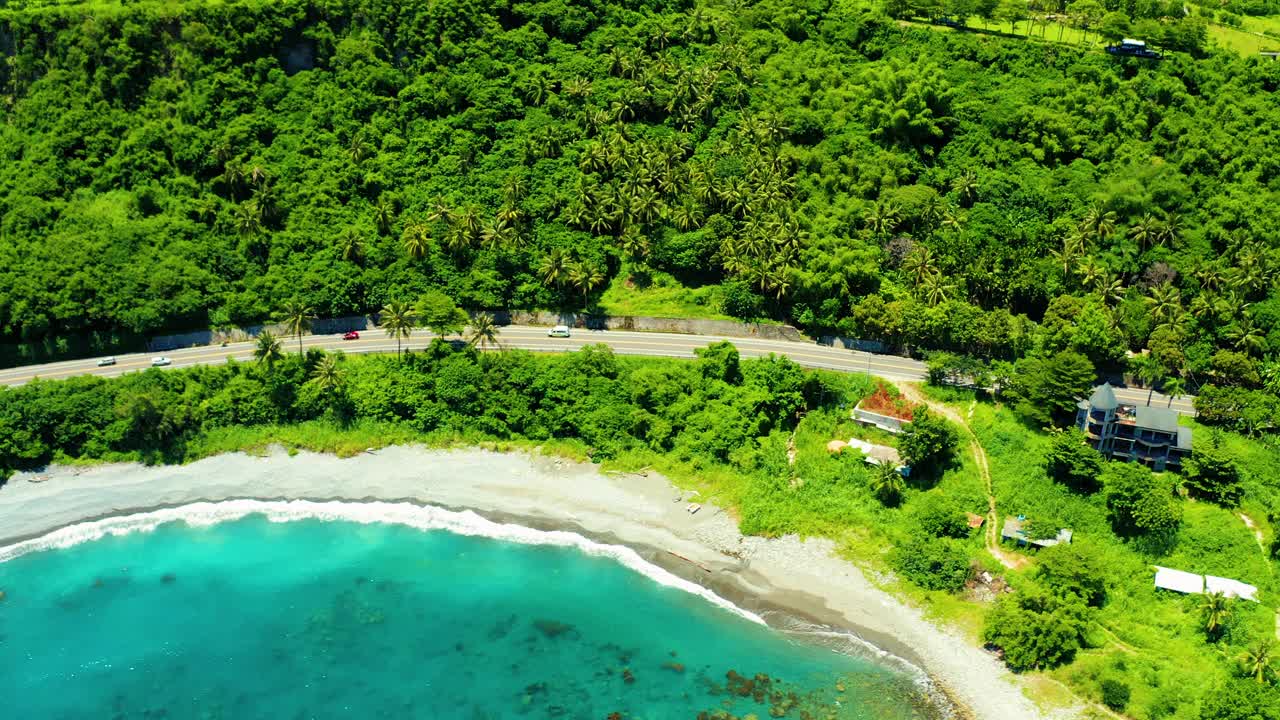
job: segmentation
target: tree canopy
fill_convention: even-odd
[[[705,312],[789,320],[810,331],[1005,360],[1072,352],[1101,367],[1148,347],[1168,374],[1261,393],[1260,361],[1280,343],[1280,299],[1274,294],[1280,209],[1269,147],[1280,133],[1280,114],[1268,101],[1280,71],[1275,64],[1199,50],[1194,26],[1204,19],[1163,3],[1122,10],[1171,54],[1162,62],[1135,63],[1067,45],[900,26],[868,4],[791,0],[585,3],[461,0],[406,5],[382,0],[94,5],[18,0],[0,8],[6,62],[0,65],[0,258],[0,338],[52,354],[92,338],[124,339],[161,331],[249,323],[276,316],[291,299],[319,318],[368,312],[439,289],[465,309],[598,308],[608,292],[643,292],[649,287],[716,289]],[[1024,407],[1061,411],[1080,363],[1026,389]],[[1116,7],[1079,0],[1064,11],[1089,32],[1117,33]],[[1248,411],[1218,402],[1223,422],[1275,428],[1278,410],[1250,394]],[[937,9],[1019,23],[1016,4],[989,2]]]

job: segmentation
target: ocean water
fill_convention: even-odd
[[[816,636],[776,631],[710,593],[644,562],[630,550],[599,545],[567,533],[543,533],[489,523],[475,516],[407,506],[276,503],[271,508],[208,504],[80,526],[0,552],[0,693],[6,717],[47,720],[66,718],[138,719],[485,718],[659,719],[696,718],[922,719],[941,716],[917,673],[880,659],[839,652]]]

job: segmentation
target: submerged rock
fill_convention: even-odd
[[[176,582],[176,574],[172,573],[165,573],[161,578],[161,582],[164,584],[171,584]]]
[[[534,626],[548,638],[554,638],[574,630],[572,625],[553,620],[545,619],[534,620]]]

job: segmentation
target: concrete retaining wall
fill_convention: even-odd
[[[501,324],[542,325],[550,326],[562,324],[578,328],[604,330],[621,330],[753,338],[802,342],[810,342],[798,329],[792,326],[702,319],[662,318],[639,316],[615,316],[581,313],[558,313],[542,311],[492,311],[496,321]]]
[[[888,432],[896,434],[902,432],[904,424],[909,423],[898,418],[868,411],[855,407],[852,415],[854,420],[866,424],[874,425]]]
[[[880,341],[858,339],[836,336],[821,336],[817,342],[823,345],[879,354],[891,353],[892,348]]]
[[[147,347],[149,351],[158,351],[205,345],[212,345],[224,342],[238,342],[252,339],[266,329],[284,341],[288,339],[288,332],[283,323],[274,323],[240,327],[193,331],[185,333],[156,336],[148,340]],[[343,333],[353,330],[365,330],[375,326],[373,318],[365,316],[347,316],[336,318],[324,318],[313,320],[310,334],[319,335]]]

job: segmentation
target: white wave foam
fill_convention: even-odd
[[[271,522],[287,522],[306,519],[336,520],[366,524],[377,523],[401,525],[423,530],[443,530],[459,535],[484,537],[523,544],[570,547],[591,556],[607,557],[659,584],[692,594],[752,622],[766,625],[761,617],[726,600],[705,587],[679,577],[645,560],[629,547],[598,543],[570,531],[542,531],[517,525],[492,522],[471,511],[453,511],[410,503],[315,501],[269,501],[242,499],[217,502],[203,502],[86,522],[59,529],[42,536],[0,548],[0,563],[28,553],[51,549],[62,549],[110,536],[151,531],[163,524],[181,521],[196,528],[236,520],[252,514],[264,515]]]

